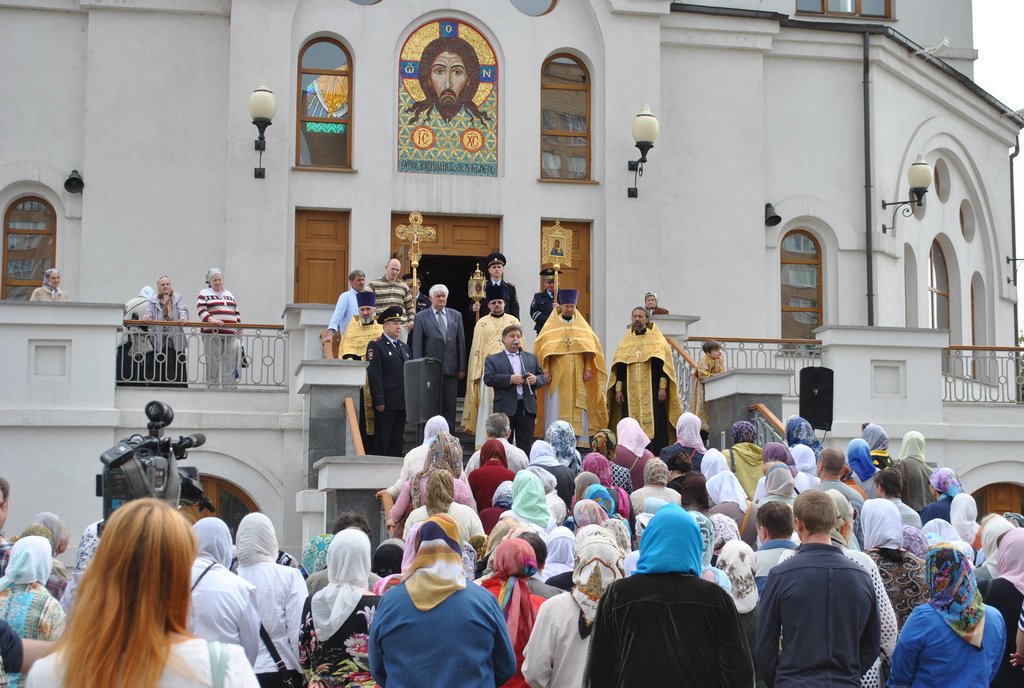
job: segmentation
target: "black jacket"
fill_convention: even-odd
[[[405,410],[404,381],[404,363],[411,358],[411,352],[408,346],[400,340],[396,341],[397,348],[391,344],[384,335],[370,342],[367,348],[367,373],[373,406],[383,405],[386,410]]]
[[[508,357],[504,350],[485,357],[483,378],[484,384],[494,389],[493,409],[495,413],[502,412],[511,418],[517,410],[518,396],[516,386],[511,383],[511,377],[514,373]],[[525,412],[536,415],[537,409],[537,390],[548,383],[548,378],[543,372],[535,355],[524,350],[520,354],[524,375],[531,373],[538,378],[534,385],[523,385],[523,396]]]

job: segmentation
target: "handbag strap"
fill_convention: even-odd
[[[191,589],[193,592],[203,578],[218,562],[213,562],[207,566],[200,575],[192,586]]]
[[[747,501],[747,507],[741,524],[740,525],[739,531],[742,535],[749,521],[752,503],[748,498]]]
[[[260,636],[277,667],[280,673],[285,674],[289,671],[268,632],[261,621],[260,628]]]
[[[214,641],[207,641],[210,664],[212,684],[213,688],[223,688],[226,675],[228,655],[221,643]]]

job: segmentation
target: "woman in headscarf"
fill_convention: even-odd
[[[394,500],[398,498],[404,485],[412,475],[422,471],[427,461],[428,451],[437,435],[449,432],[449,427],[446,419],[439,415],[429,418],[424,426],[424,439],[422,443],[413,448],[405,455],[400,473],[394,484],[390,487],[380,491],[377,496],[382,499],[387,514],[389,512]],[[394,526],[389,521],[389,526]]]
[[[462,446],[458,439],[446,432],[440,432],[428,449],[427,461],[422,470],[412,476],[403,484],[401,492],[390,512],[390,518],[398,527],[411,511],[425,504],[425,497],[427,482],[432,473],[441,470],[449,471],[455,479],[459,478],[463,472]],[[476,510],[476,506],[471,489],[467,483],[461,480],[454,480],[454,501]]]
[[[976,583],[971,563],[959,550],[941,542],[929,549],[925,563],[925,576],[930,598],[928,603],[915,608],[904,625],[892,656],[892,666],[888,686],[947,686],[955,676],[971,681],[971,685],[987,685],[995,678],[1005,650],[1006,627],[997,610],[984,604]]]
[[[516,660],[516,673],[501,685],[507,688],[530,688],[522,674],[523,652],[533,630],[538,610],[545,599],[530,592],[528,579],[538,572],[537,556],[530,544],[522,539],[513,537],[505,540],[497,547],[492,560],[493,575],[483,580],[481,586],[496,598],[507,625],[508,634],[514,648]]]
[[[874,476],[878,469],[873,464],[868,443],[860,438],[855,438],[849,442],[847,449],[847,459],[850,467],[857,479],[859,486],[868,498],[875,498]]]
[[[632,537],[629,529],[625,522],[615,517],[609,517],[602,525],[613,537],[621,551],[623,556],[627,556],[632,550]]]
[[[714,554],[714,546],[716,534],[713,523],[706,515],[695,511],[689,511],[696,521],[699,527],[701,544],[701,565],[700,576],[705,580],[715,583],[728,592],[731,586],[728,579],[722,571],[712,566],[711,560]]]
[[[811,425],[807,420],[799,416],[794,415],[787,419],[786,424],[786,445],[790,448],[801,443],[813,449],[816,459],[822,451],[822,446],[820,442],[817,438]]]
[[[978,583],[993,579],[998,575],[997,562],[998,549],[1003,536],[1008,532],[1016,527],[1002,515],[990,514],[982,520],[981,535],[983,558],[983,563],[977,567],[975,572]]]
[[[714,448],[708,448],[701,462],[701,473],[709,480],[715,475],[724,471],[728,471],[729,468],[724,456],[720,451]]]
[[[795,478],[796,491],[800,493],[817,485],[821,482],[816,473],[817,465],[816,458],[812,449],[806,445],[798,444],[790,448],[790,453],[793,458],[797,471]]]
[[[559,526],[546,536],[545,541],[548,552],[545,566],[541,574],[543,582],[547,582],[550,578],[573,570],[575,538],[574,533],[567,527]]]
[[[976,501],[972,495],[965,493],[960,493],[953,498],[950,509],[950,523],[963,541],[971,545],[977,553],[982,550],[981,527],[977,522],[978,513]]]
[[[346,688],[352,685],[364,685],[369,676],[368,644],[370,623],[380,598],[365,589],[371,565],[369,539],[361,530],[351,528],[340,531],[329,544],[327,565],[329,585],[306,600],[302,615],[303,622],[299,640],[299,655],[305,679],[325,688]]]
[[[896,614],[898,626],[902,627],[914,608],[928,600],[928,594],[924,574],[924,561],[903,548],[903,528],[898,509],[892,502],[886,499],[870,499],[865,502],[861,515],[864,550],[877,566],[886,592]]]
[[[725,590],[700,578],[701,564],[701,533],[694,514],[670,504],[662,507],[650,521],[640,542],[640,555],[635,574],[608,586],[605,590],[594,623],[586,672],[593,686],[616,686],[623,676],[632,677],[637,685],[678,686],[685,679],[687,686],[749,686],[753,684],[754,672],[735,605]]]
[[[666,486],[680,494],[680,504],[686,509],[698,509],[705,512],[710,508],[710,504],[706,488],[706,480],[701,472],[695,469],[690,459],[689,450],[677,444],[673,444],[663,449],[660,457],[666,465],[669,471],[669,480]]]
[[[680,504],[680,493],[666,486],[669,480],[669,471],[667,465],[659,458],[655,457],[649,460],[644,468],[643,487],[635,490],[629,495],[633,514],[639,514],[643,509],[643,505],[648,498],[655,497],[673,503]]]
[[[909,431],[904,436],[901,443],[899,455],[893,467],[899,473],[902,480],[901,501],[915,511],[921,513],[925,506],[935,500],[931,493],[930,477],[933,470],[925,463],[925,437],[918,431]]]
[[[401,573],[405,542],[398,538],[389,538],[381,543],[374,552],[371,564],[371,572],[382,578],[392,575]]]
[[[999,545],[997,560],[998,577],[978,584],[985,604],[999,611],[1007,629],[1006,643],[998,674],[991,684],[993,688],[1019,688],[1024,682],[1020,668],[1013,667],[1009,660],[1010,653],[1016,651],[1016,635],[1017,621],[1021,615],[1024,601],[1024,529],[1014,528],[1005,533]]]
[[[757,434],[755,426],[750,421],[738,421],[732,425],[731,433],[733,444],[723,452],[726,457],[731,469],[736,475],[744,489],[749,499],[754,499],[757,483],[764,476],[763,459],[763,449],[756,444]]]
[[[558,420],[551,424],[546,431],[545,439],[554,449],[557,460],[564,466],[568,467],[574,474],[579,471],[582,459],[576,447],[576,437],[572,425],[565,420]]]
[[[104,521],[96,521],[85,528],[80,539],[75,565],[63,594],[60,599],[60,603],[66,614],[70,614],[76,590],[87,567],[94,555],[99,543],[99,527]]]
[[[713,546],[713,563],[715,562],[723,546],[728,542],[732,540],[741,540],[737,525],[733,519],[723,514],[716,514],[709,517],[714,528],[715,536],[715,540]]]
[[[795,461],[788,447],[782,443],[774,442],[769,442],[764,445],[762,456],[762,470],[763,474],[758,480],[754,493],[753,501],[759,503],[767,493],[765,486],[768,471],[773,464],[782,463],[788,467],[795,481],[798,471]]]
[[[966,553],[971,550],[969,557],[974,561],[973,548],[963,541],[956,529],[948,522],[942,519],[935,518],[925,523],[922,527],[922,532],[925,536],[930,546],[940,542],[947,542]]]
[[[583,471],[578,474],[574,480],[574,494],[572,502],[574,504],[584,498],[585,491],[591,486],[600,484],[600,478],[595,474],[587,471]]]
[[[512,503],[513,485],[513,481],[505,481],[498,486],[492,497],[492,506],[479,512],[481,523],[484,529],[485,533],[490,534],[495,525],[507,512],[511,507]]]
[[[296,681],[301,681],[301,670],[298,657],[298,640],[304,602],[309,595],[299,569],[277,564],[278,542],[272,522],[263,513],[250,513],[242,519],[238,527],[236,541],[238,563],[237,574],[256,588],[257,611],[261,622],[291,676]],[[284,678],[265,643],[261,643],[257,659],[253,667],[262,686],[285,686]]]
[[[327,566],[327,554],[330,543],[333,538],[333,534],[323,534],[312,537],[303,550],[301,559],[302,565],[302,573],[307,577],[315,573],[325,570]]]
[[[172,326],[158,325],[148,328],[153,335],[154,351],[156,355],[154,381],[164,386],[175,387],[188,387],[187,362],[187,349],[188,341],[180,325]],[[188,322],[189,314],[181,294],[173,290],[170,278],[166,275],[158,276],[156,292],[148,301],[142,320],[148,323],[155,321],[172,322],[184,324]]]
[[[467,542],[473,537],[485,535],[481,520],[474,509],[454,501],[454,495],[456,482],[451,473],[444,469],[430,474],[427,485],[424,505],[412,511],[406,521],[406,535],[412,524],[422,522],[428,517],[440,513],[446,513],[457,522],[461,544]]]
[[[525,529],[534,531],[542,536],[553,529],[556,525],[553,520],[548,509],[543,486],[539,478],[535,475],[527,471],[520,471],[513,482],[513,498],[511,508],[507,515],[517,520]]]
[[[523,676],[532,688],[557,688],[582,685],[593,624],[600,598],[611,583],[623,577],[622,555],[607,531],[598,526],[592,525],[582,529],[577,535],[570,558],[574,558],[572,592],[552,598],[541,606],[534,624],[534,629],[524,651]],[[549,548],[549,567],[551,553]]]
[[[618,423],[616,429],[617,444],[612,461],[618,467],[628,472],[630,479],[630,485],[624,485],[618,480],[614,483],[630,492],[642,484],[644,467],[654,454],[647,448],[651,441],[636,420],[630,417],[624,417]]]
[[[574,505],[573,514],[573,521],[577,532],[588,525],[602,525],[609,517],[608,512],[597,501],[590,499],[581,499]],[[610,496],[606,503],[610,503]]]
[[[547,505],[552,518],[556,524],[560,524],[564,523],[568,515],[566,503],[557,495],[557,481],[555,477],[543,467],[539,466],[529,466],[526,470],[539,478],[543,486]]]
[[[929,546],[927,538],[919,528],[912,526],[904,525],[902,529],[902,540],[903,548],[914,555],[923,560],[927,553]]]
[[[612,464],[603,456],[596,452],[591,452],[583,459],[583,471],[592,473],[598,477],[600,484],[606,488],[616,499],[616,511],[627,519],[631,516],[631,511],[629,494],[622,488],[614,485],[612,479]]]
[[[758,505],[776,501],[792,506],[795,499],[795,482],[789,466],[781,463],[773,463],[768,466],[765,478],[765,496],[757,501]]]
[[[731,585],[729,593],[735,603],[742,629],[746,638],[748,647],[752,648],[756,647],[757,616],[759,597],[755,581],[756,557],[754,550],[742,540],[730,540],[724,544],[718,556],[717,565],[727,576]],[[761,688],[765,685],[757,671],[755,686]]]
[[[676,423],[676,433],[677,437],[676,444],[684,448],[687,457],[695,470],[699,471],[702,459],[706,451],[706,447],[700,435],[701,427],[701,420],[697,415],[685,411],[678,419]]]
[[[926,505],[921,512],[922,524],[934,519],[940,519],[950,522],[950,511],[953,498],[963,491],[960,481],[956,474],[951,468],[941,467],[934,470],[931,474],[929,480],[931,495],[936,501]]]
[[[49,541],[39,536],[23,536],[12,546],[5,574],[0,580],[0,618],[9,623],[13,631],[21,638],[54,641],[60,639],[65,627],[65,614],[59,603],[45,588],[45,584],[50,575],[52,548]],[[19,673],[7,673],[12,688],[22,686],[23,676]]]
[[[551,474],[556,479],[556,491],[559,497],[564,503],[567,509],[571,509],[573,501],[573,482],[576,475],[576,470],[563,465],[556,456],[554,447],[548,442],[544,440],[536,440],[531,447],[529,458],[529,466],[541,468]]]
[[[609,429],[605,428],[596,431],[592,436],[590,442],[590,449],[600,453],[610,460],[614,460],[617,450],[617,436]]]
[[[489,508],[494,491],[502,482],[514,479],[515,473],[508,468],[507,460],[504,447],[497,439],[490,439],[485,442],[481,449],[480,458],[481,462],[480,467],[472,471],[468,477],[468,483],[471,489],[478,510]]]
[[[61,274],[57,268],[51,267],[44,271],[43,284],[32,292],[29,300],[33,302],[62,302],[67,301],[68,297],[67,293],[60,289],[60,285],[62,280]]]
[[[414,553],[402,584],[392,587],[381,599],[370,625],[369,659],[373,679],[381,685],[415,685],[424,682],[424,671],[429,670],[430,685],[499,686],[516,673],[516,659],[502,612],[491,593],[478,585],[466,584],[456,523],[448,515],[438,514],[423,522],[409,548]],[[448,640],[439,652],[438,639]]]
[[[709,512],[712,516],[720,514],[730,517],[734,520],[740,533],[740,538],[752,548],[757,546],[757,505],[749,500],[735,475],[729,471],[725,471],[714,476],[707,483],[707,489],[713,505]]]
[[[866,423],[862,430],[862,437],[869,447],[869,451],[871,458],[873,464],[877,470],[892,467],[892,459],[889,453],[889,439],[887,434],[881,426],[873,423]]]

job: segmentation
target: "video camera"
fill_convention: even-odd
[[[104,466],[102,474],[97,477],[97,495],[103,498],[103,518],[107,519],[120,506],[134,499],[152,497],[166,501],[177,508],[182,499],[191,504],[198,504],[201,510],[214,511],[214,507],[204,494],[195,469],[178,468],[177,462],[186,459],[188,449],[203,445],[207,439],[200,433],[180,437],[175,441],[163,436],[163,429],[172,423],[174,415],[171,406],[159,401],[151,401],[144,408],[149,421],[147,437],[137,434],[121,440],[115,445],[101,454],[100,459]]]

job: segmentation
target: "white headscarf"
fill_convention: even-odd
[[[813,449],[806,445],[798,444],[790,447],[790,452],[798,471],[812,477],[816,477],[816,460]]]
[[[863,534],[863,549],[868,550],[876,548],[895,549],[901,549],[903,545],[902,521],[898,509],[894,503],[887,499],[868,499],[863,505],[860,518]]]
[[[323,643],[337,632],[354,610],[366,589],[371,565],[371,544],[365,533],[358,529],[348,528],[335,535],[328,549],[327,559],[328,585],[322,590],[314,594],[311,601],[311,611],[318,642]]]
[[[542,579],[546,581],[553,576],[573,570],[575,561],[574,555],[575,539],[574,533],[563,525],[554,529],[546,536],[545,541],[548,549],[548,553],[545,567],[542,573]]]
[[[643,456],[645,449],[651,440],[647,436],[639,424],[634,418],[628,417],[624,417],[618,423],[616,429],[616,437],[619,445],[624,447],[637,457]]]
[[[623,566],[623,553],[616,543],[614,536],[603,527],[596,525],[588,525],[580,530],[576,535],[575,555],[576,559],[573,576],[574,587],[571,593],[574,600],[580,608],[588,626],[594,621],[599,601],[604,592],[613,581],[623,578],[625,574]]]
[[[731,584],[729,592],[735,603],[737,611],[741,614],[749,613],[757,606],[759,598],[754,573],[756,566],[756,557],[752,549],[743,540],[730,540],[722,547],[717,562],[717,567],[725,573]]]
[[[240,566],[250,566],[264,562],[276,563],[278,552],[278,542],[273,525],[269,518],[261,513],[250,513],[242,519],[239,525],[236,538],[238,562]]]
[[[954,543],[963,541],[957,532],[948,521],[939,518],[935,518],[924,524],[921,530],[931,544],[936,541],[942,541]]]
[[[197,557],[208,558],[226,568],[230,567],[233,551],[231,536],[227,525],[223,520],[213,517],[199,519],[193,526],[197,542]]]
[[[730,502],[738,505],[742,513],[746,513],[747,507],[747,499],[745,491],[732,471],[723,471],[707,480],[706,485],[709,496],[715,505]]]
[[[719,450],[712,448],[706,451],[701,462],[700,470],[704,477],[709,480],[716,475],[722,472],[729,470],[728,465],[724,456]]]
[[[446,419],[443,416],[437,415],[429,418],[424,427],[424,440],[421,446],[427,448],[433,441],[437,435],[443,432],[448,433],[450,429]]]
[[[50,543],[46,538],[39,536],[25,536],[20,538],[14,544],[10,552],[10,558],[5,574],[0,580],[0,590],[16,585],[27,585],[34,582],[45,584],[49,577],[52,569],[52,548]]]
[[[963,541],[973,545],[976,536],[981,527],[976,521],[978,514],[975,499],[969,493],[960,493],[953,498],[950,510],[950,523]]]
[[[983,565],[990,571],[993,578],[998,577],[997,561],[998,543],[1001,536],[1014,529],[1015,525],[1001,515],[994,514],[986,518],[982,528],[982,547],[985,557]]]
[[[536,440],[531,447],[529,457],[529,461],[530,465],[545,466],[560,466],[561,464],[556,457],[555,451],[552,445],[548,442],[544,440]]]

